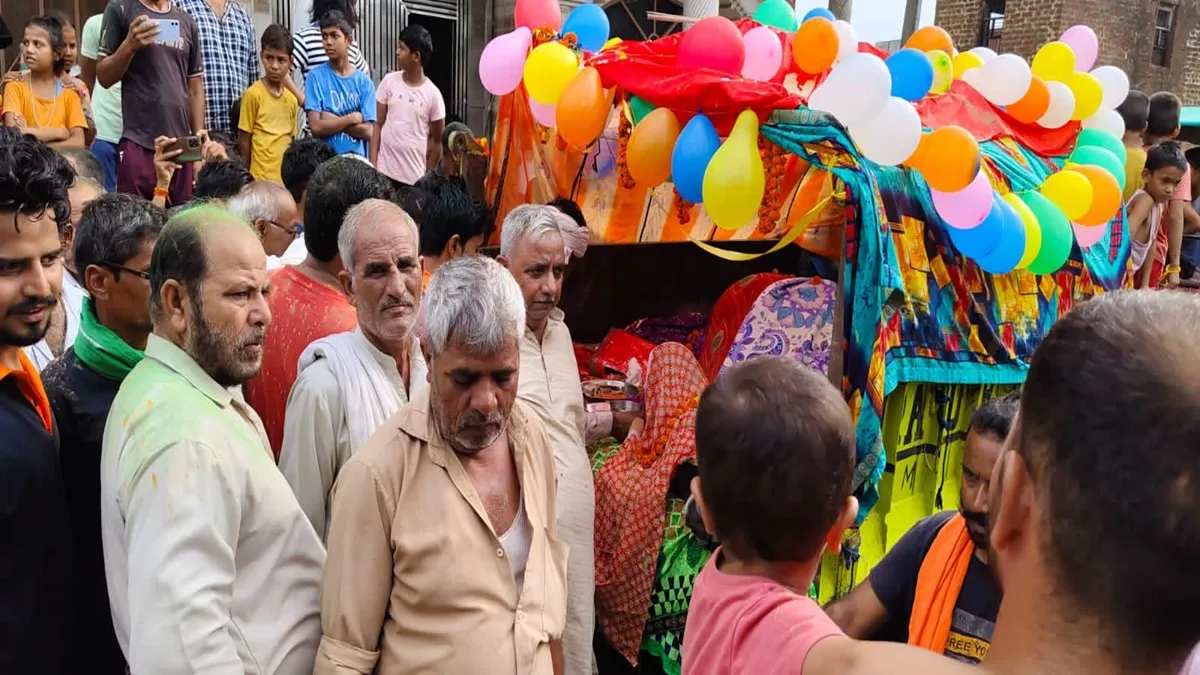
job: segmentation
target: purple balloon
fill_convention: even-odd
[[[1076,71],[1089,72],[1096,62],[1098,55],[1098,38],[1094,31],[1086,25],[1075,25],[1065,31],[1059,40],[1070,46],[1076,56]]]
[[[935,208],[939,216],[950,226],[959,229],[971,229],[979,226],[987,216],[992,207],[992,187],[982,168],[975,178],[966,188],[952,193],[942,192],[931,188],[930,190]]]

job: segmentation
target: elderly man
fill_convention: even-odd
[[[410,216],[392,202],[372,198],[350,209],[337,239],[344,269],[339,276],[358,317],[358,328],[314,341],[300,356],[298,377],[287,402],[280,468],[319,535],[326,536],[330,492],[340,469],[395,412],[408,402],[412,391],[427,384],[428,371],[417,339],[412,332],[420,303],[421,271],[417,226]]]
[[[124,675],[126,664],[114,632],[104,568],[100,514],[96,507],[100,500],[99,472],[105,420],[122,381],[142,358],[150,330],[148,270],[155,241],[166,220],[165,212],[148,202],[127,195],[113,194],[101,196],[83,211],[75,241],[75,260],[91,296],[83,302],[78,341],[44,370],[46,390],[61,433],[60,456],[76,554],[73,621],[73,649],[78,671],[103,675]]]
[[[259,417],[242,400],[235,387],[259,372],[270,315],[265,296],[269,289],[264,253],[256,235],[242,220],[212,205],[188,208],[168,221],[154,249],[149,269],[150,307],[154,327],[141,362],[126,377],[108,415],[100,467],[102,535],[108,585],[117,636],[133,673],[251,672],[286,675],[311,671],[319,638],[319,585],[324,556],[322,545],[272,459]]]
[[[225,203],[228,209],[251,224],[258,234],[267,256],[267,267],[272,270],[285,264],[282,258],[301,231],[296,201],[282,185],[268,181],[254,181],[243,188]]]
[[[434,278],[425,299],[426,338],[423,344],[430,368],[429,387],[423,388],[343,466],[334,492],[327,565],[322,587],[322,636],[316,675],[387,673],[487,673],[495,675],[562,675],[560,639],[565,621],[567,548],[556,536],[554,458],[538,416],[516,399],[524,309],[520,289],[500,266],[486,257],[468,256],[446,263]]]

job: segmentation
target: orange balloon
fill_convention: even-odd
[[[1093,192],[1092,203],[1085,214],[1076,219],[1076,223],[1083,226],[1101,226],[1109,223],[1118,212],[1121,206],[1122,192],[1117,181],[1109,172],[1098,166],[1086,165],[1072,165],[1070,169],[1084,175],[1092,186]]]
[[[653,188],[669,179],[671,175],[672,153],[681,128],[678,119],[669,108],[657,108],[645,116],[637,125],[631,134],[626,149],[626,162],[630,175],[638,185],[649,188]]]
[[[914,154],[915,162],[910,158],[910,166],[918,170],[931,188],[947,193],[956,192],[965,188],[974,180],[980,169],[980,150],[977,142],[971,133],[959,126],[947,126],[935,130],[925,135]]]
[[[1004,108],[1008,114],[1019,121],[1028,124],[1034,124],[1044,116],[1050,105],[1050,94],[1049,89],[1044,80],[1037,76],[1033,76],[1028,90],[1022,99]]]
[[[953,41],[948,32],[938,26],[926,26],[915,31],[904,46],[923,52],[938,50],[951,54],[955,53]]]
[[[568,84],[561,94],[556,107],[555,118],[558,135],[576,148],[582,150],[590,146],[605,129],[612,106],[612,94],[605,92],[598,71],[593,67],[589,66],[582,69]]]
[[[804,22],[797,31],[792,42],[792,50],[795,63],[803,72],[814,75],[823,73],[831,68],[838,54],[840,41],[837,31],[833,23],[822,17],[814,17]]]

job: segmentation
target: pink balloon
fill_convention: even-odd
[[[562,27],[563,20],[559,0],[517,0],[514,11],[515,26],[528,28],[532,30],[548,26],[556,31]]]
[[[720,16],[711,16],[700,20],[685,31],[680,41],[676,56],[678,66],[685,70],[707,68],[735,75],[741,74],[745,56],[745,48],[742,36],[736,25],[728,19]]]
[[[536,121],[546,127],[553,128],[556,123],[556,105],[552,104],[544,104],[537,101],[531,97],[529,100],[531,111]]]
[[[743,40],[745,47],[745,58],[741,73],[742,77],[753,80],[762,81],[767,81],[773,78],[779,71],[783,56],[783,52],[781,40],[769,27],[760,26],[750,30],[743,35]]]
[[[1100,242],[1109,231],[1109,224],[1098,226],[1082,226],[1076,223],[1072,223],[1073,228],[1077,242],[1081,248],[1088,248]]]
[[[1098,55],[1098,38],[1094,31],[1086,25],[1075,25],[1065,31],[1059,40],[1070,46],[1076,57],[1076,63],[1075,67],[1077,71],[1086,72],[1090,71],[1096,62]]]
[[[487,44],[481,55],[479,65],[479,75],[485,89],[495,95],[506,95],[515,90],[522,80],[524,66],[532,40],[532,32],[527,27],[518,27],[516,30],[496,37]]]
[[[980,225],[986,218],[992,207],[992,187],[985,173],[981,169],[974,180],[965,188],[957,192],[949,193],[939,191],[931,188],[930,191],[937,214],[949,225],[959,229],[971,229]]]

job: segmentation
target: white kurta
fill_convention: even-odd
[[[411,399],[393,358],[378,349],[357,329],[313,341],[300,356],[298,376],[288,398],[279,467],[320,537],[326,539],[330,504],[329,496],[341,467],[383,423]],[[427,367],[415,337],[410,337],[410,389],[427,386]]]
[[[532,331],[526,329],[522,342],[519,378],[519,398],[536,410],[546,429],[555,457],[557,484],[557,514],[558,536],[569,545],[567,619],[563,640],[564,675],[589,675],[592,671],[592,648],[595,616],[594,603],[594,527],[595,499],[594,480],[584,441],[586,426],[584,401],[570,333],[560,310],[555,309],[550,316],[541,343]]]

